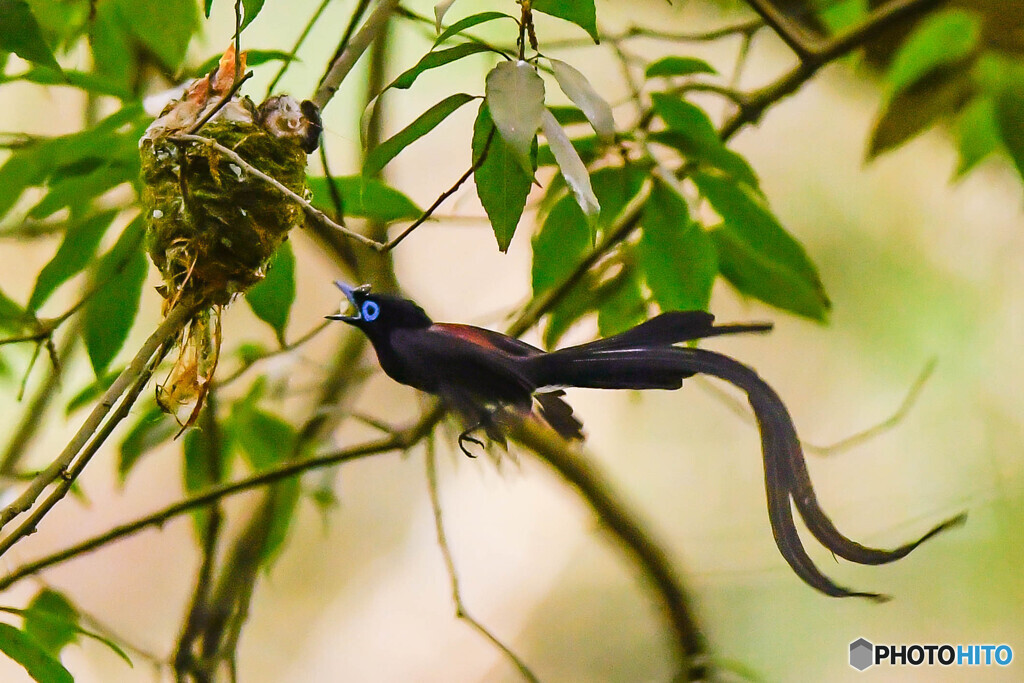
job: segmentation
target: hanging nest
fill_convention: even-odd
[[[318,111],[310,101],[299,103],[288,95],[273,96],[257,107],[246,97],[232,96],[237,76],[245,70],[245,53],[236,60],[233,46],[224,54],[217,69],[188,86],[182,98],[169,104],[140,141],[143,191],[142,204],[147,226],[147,251],[164,279],[159,289],[165,300],[165,312],[178,303],[197,306],[199,311],[181,333],[179,357],[166,382],[156,390],[161,408],[176,415],[191,404],[187,419],[179,420],[185,428],[195,420],[213,376],[220,347],[220,309],[264,277],[268,262],[292,229],[303,222],[303,208],[223,155],[207,143],[183,140],[179,136],[195,132],[235,152],[245,161],[301,196],[306,194],[305,171],[308,153],[316,149],[321,129]]]

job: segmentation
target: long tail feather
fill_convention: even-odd
[[[596,388],[642,389],[655,388],[673,389],[680,387],[683,379],[698,373],[714,376],[733,384],[745,392],[756,416],[761,435],[770,521],[776,542],[784,557],[797,574],[812,587],[832,596],[855,596],[884,600],[885,596],[873,593],[855,592],[837,585],[818,570],[804,549],[795,524],[791,500],[814,537],[835,554],[856,563],[871,565],[887,563],[905,556],[927,539],[964,521],[965,515],[959,515],[943,522],[917,540],[892,550],[871,548],[851,540],[840,532],[822,509],[815,495],[792,418],[778,394],[750,368],[724,355],[703,349],[674,347],[621,348],[612,343],[611,348],[597,348],[590,344],[574,347],[529,359],[528,366],[539,384]]]
[[[703,311],[670,311],[657,316],[622,333],[559,351],[593,352],[639,348],[664,347],[683,342],[723,335],[753,332],[766,332],[772,329],[772,323],[763,323],[714,325],[714,316]]]

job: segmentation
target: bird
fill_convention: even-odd
[[[833,597],[861,597],[883,602],[890,596],[843,587],[824,574],[808,556],[796,527],[794,508],[814,538],[837,556],[862,565],[888,564],[907,555],[923,542],[967,520],[963,512],[940,523],[916,540],[890,550],[867,547],[849,538],[837,529],[817,500],[792,418],[778,393],[750,367],[722,353],[684,344],[716,336],[771,331],[771,323],[714,324],[714,315],[698,310],[664,312],[624,332],[593,341],[548,352],[520,340],[483,327],[433,321],[417,303],[397,295],[372,292],[369,285],[354,287],[338,280],[334,283],[345,295],[341,312],[325,317],[355,326],[369,338],[383,371],[393,380],[437,396],[465,419],[469,426],[459,437],[459,447],[469,456],[465,443],[484,444],[470,434],[483,428],[490,438],[504,442],[495,417],[501,411],[513,411],[542,420],[568,441],[583,440],[582,424],[565,400],[565,388],[626,389],[679,389],[685,379],[702,373],[728,382],[746,393],[760,430],[769,522],[778,549],[797,576],[814,589]]]

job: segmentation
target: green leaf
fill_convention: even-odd
[[[1018,78],[1006,78],[1001,89],[996,96],[995,105],[995,117],[1000,135],[1023,180],[1024,178],[1024,83]],[[1024,75],[1024,69],[1019,69],[1015,74]]]
[[[12,52],[26,60],[60,71],[60,67],[53,55],[50,47],[44,39],[39,25],[29,5],[23,0],[0,0],[0,48],[1,52]]]
[[[975,86],[965,64],[939,67],[895,95],[887,104],[873,130],[867,155],[868,160],[903,144],[933,125],[940,117],[956,115],[975,95]]]
[[[414,202],[401,192],[378,180],[357,175],[353,176],[335,176],[333,179],[343,200],[345,216],[368,218],[385,223],[406,219],[416,219],[423,212]],[[315,207],[332,212],[334,208],[326,177],[307,177],[307,186],[313,195],[312,202]]]
[[[472,143],[473,159],[477,167],[474,173],[474,179],[478,195],[491,223],[501,252],[507,251],[525,207],[532,183],[532,175],[525,172],[516,159],[516,155],[497,132],[485,101],[481,106],[474,126]],[[483,162],[478,160],[486,153]]]
[[[364,163],[363,176],[374,176],[382,170],[386,164],[408,146],[431,131],[453,112],[475,98],[465,93],[460,93],[449,96],[426,111],[405,128],[373,149]]]
[[[549,146],[557,162],[563,177],[570,188],[577,202],[586,215],[592,219],[596,218],[601,208],[592,188],[588,171],[565,132],[559,125],[553,115],[545,109],[542,119],[542,127]]]
[[[585,123],[589,123],[587,116],[578,108],[574,106],[549,106],[548,109],[559,123],[562,126]]]
[[[128,99],[132,97],[129,91],[113,80],[102,75],[72,70],[64,70],[62,74],[46,67],[34,67],[24,72],[8,76],[0,76],[0,84],[15,81],[24,81],[40,85],[74,87],[97,95],[108,95],[122,99]]]
[[[148,261],[143,247],[144,221],[139,216],[127,226],[115,245],[101,260],[97,269],[96,281],[97,287],[86,303],[84,314],[84,340],[95,375],[100,376],[123,345],[134,322],[148,266]]]
[[[17,151],[10,156],[0,169],[0,217],[6,214],[15,204],[26,188],[43,183],[52,176],[87,166],[91,163],[95,166],[116,160],[121,163],[138,163],[138,142],[144,122],[148,121],[140,103],[135,103],[125,106],[89,130],[49,139]]]
[[[44,589],[28,609],[22,609],[0,606],[0,612],[22,616],[26,621],[26,628],[30,619],[36,620],[41,628],[53,628],[55,625],[62,629],[66,629],[77,635],[84,635],[104,644],[131,666],[132,662],[123,649],[111,640],[101,635],[82,628],[78,624],[78,616],[77,611],[64,595],[49,589]],[[35,602],[48,595],[58,596],[56,598],[46,597],[38,607]],[[66,607],[60,606],[57,601],[66,603]],[[49,611],[53,607],[58,611]]]
[[[503,12],[490,11],[471,15],[464,18],[452,24],[441,33],[434,42],[435,47],[439,45],[451,37],[465,30],[483,23],[503,18],[511,19],[515,22],[515,18]]]
[[[91,260],[101,239],[118,212],[110,211],[99,213],[80,221],[73,222],[67,227],[64,238],[54,257],[47,263],[39,273],[27,306],[30,311],[36,311],[58,287],[83,269]]]
[[[292,61],[300,61],[296,56],[289,52],[281,50],[259,50],[247,49],[245,51],[247,67],[253,67],[278,61],[288,63]],[[221,55],[217,54],[206,60],[194,69],[190,71],[194,77],[200,77],[208,74],[218,66]]]
[[[0,650],[5,654],[24,668],[32,679],[40,683],[74,683],[74,679],[58,660],[46,652],[32,637],[8,624],[0,622]]]
[[[68,599],[61,593],[45,588],[37,594],[25,611],[24,620],[24,631],[53,656],[58,657],[63,648],[74,641],[78,630],[78,612]]]
[[[686,203],[675,191],[661,182],[656,182],[645,204],[641,218],[642,233],[637,252],[640,266],[654,299],[662,310],[706,310],[710,299],[711,289],[718,270],[715,249],[708,235],[689,217]]]
[[[159,406],[154,406],[142,414],[126,435],[120,447],[118,465],[118,474],[119,482],[123,485],[131,470],[144,455],[154,448],[170,440],[177,432],[179,427]]]
[[[121,18],[114,3],[108,1],[98,4],[95,18],[91,21],[89,34],[95,72],[118,88],[126,92],[131,88],[133,67],[132,60],[133,48],[128,29]]]
[[[600,43],[596,20],[596,13],[594,0],[534,0],[532,4],[533,10],[569,21],[579,26],[587,32],[596,43]]]
[[[403,73],[388,86],[399,89],[409,89],[418,77],[425,71],[440,67],[473,54],[490,51],[490,47],[475,43],[465,43],[442,50],[428,52],[418,63]]]
[[[703,60],[691,57],[668,56],[655,61],[648,65],[645,74],[646,78],[687,76],[700,73],[717,74],[716,70]]]
[[[698,187],[724,221],[725,226],[710,233],[717,247],[726,246],[726,250],[719,248],[719,265],[721,273],[742,292],[784,309],[821,321],[825,320],[830,304],[815,267],[798,241],[783,229],[762,198],[744,185],[736,183],[726,177],[709,173],[696,173],[693,178]]]
[[[210,17],[211,9],[212,11],[213,0],[204,0],[204,14],[207,19]]]
[[[597,92],[582,73],[567,63],[554,59],[549,59],[555,78],[564,94],[582,110],[600,138],[606,141],[613,140],[615,133],[615,123],[610,105]]]
[[[246,301],[255,314],[274,329],[279,343],[282,347],[286,345],[285,334],[291,307],[295,297],[295,257],[290,243],[286,241],[277,249],[268,266],[265,278],[245,293]]]
[[[533,258],[532,265],[532,290],[535,297],[562,283],[569,276],[591,247],[591,230],[585,217],[577,204],[572,197],[564,196],[552,207],[541,228],[535,235],[532,241]]]
[[[81,208],[92,200],[119,185],[137,179],[140,168],[136,165],[126,165],[112,163],[102,165],[83,174],[62,177],[53,181],[46,196],[30,210],[29,216],[37,220],[45,218],[66,207]]]
[[[237,403],[231,417],[232,429],[244,455],[255,471],[260,472],[285,462],[297,456],[296,450],[297,434],[290,424],[278,417],[254,408],[247,400]],[[270,492],[273,506],[271,524],[266,536],[262,550],[262,564],[268,566],[280,550],[286,538],[300,494],[300,483],[296,477],[274,484]]]
[[[652,134],[651,141],[672,146],[694,161],[702,162],[726,172],[754,188],[758,186],[757,179],[749,165],[742,157],[725,147],[707,115],[702,109],[679,97],[662,93],[653,93],[652,100],[656,111],[668,127],[669,131]]]
[[[104,5],[111,5],[119,20],[121,28],[129,33],[158,59],[164,66],[176,72],[182,64],[192,37],[199,27],[198,9],[195,0],[108,0],[98,4],[97,14],[103,11]],[[250,0],[245,3],[248,10]]]
[[[775,307],[822,322],[827,319],[828,311],[827,301],[823,302],[822,294],[814,284],[751,244],[733,225],[725,224],[709,232],[717,251],[720,273],[741,293],[755,298]]]
[[[243,29],[247,27],[257,16],[263,7],[265,0],[243,0],[242,2],[244,9],[243,19],[240,28]]]
[[[600,227],[609,227],[626,206],[639,192],[649,172],[646,167],[631,164],[626,166],[616,167],[605,167],[596,171],[591,174],[591,182],[595,193],[601,205],[601,210],[597,223]]]
[[[572,143],[577,153],[587,165],[595,160],[604,152],[606,145],[595,135],[572,138]],[[537,166],[552,166],[558,164],[549,146],[545,144],[539,147],[537,155]]]
[[[230,459],[234,430],[230,428],[230,420],[217,430],[216,439],[206,430],[197,428],[188,430],[183,437],[183,445],[184,485],[186,493],[194,494],[221,482],[223,475],[230,467]],[[207,507],[191,512],[197,538],[201,544],[206,541],[207,526],[210,512]]]
[[[647,319],[647,303],[644,298],[638,271],[634,265],[627,263],[623,268],[623,272],[614,278],[608,295],[598,310],[598,329],[601,336],[606,337],[628,330]]]
[[[977,47],[981,31],[980,20],[974,13],[956,8],[949,8],[926,16],[915,28],[912,33],[902,44],[890,64],[887,76],[894,93],[909,87],[938,67],[957,63],[967,59]]]
[[[7,295],[0,291],[0,329],[11,330],[20,330],[32,319],[22,307],[8,297]]]
[[[995,105],[992,99],[987,97],[978,97],[963,110],[957,125],[959,160],[956,177],[962,176],[971,170],[974,166],[1000,147],[1001,143],[1001,135],[996,119]]]
[[[541,124],[544,110],[544,83],[533,67],[525,62],[502,61],[493,68],[486,77],[486,101],[491,118],[498,132],[513,153],[524,172],[532,178],[533,172],[531,149]]]

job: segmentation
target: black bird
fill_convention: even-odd
[[[874,565],[896,561],[933,536],[966,520],[964,513],[945,521],[917,540],[889,551],[867,547],[842,535],[817,502],[793,421],[780,397],[754,370],[721,353],[676,344],[720,335],[769,331],[771,323],[714,325],[714,316],[702,311],[669,311],[622,333],[596,341],[549,352],[498,332],[467,325],[433,322],[417,303],[391,294],[371,294],[369,284],[355,288],[336,282],[356,311],[327,317],[354,325],[370,338],[383,371],[396,381],[439,396],[472,425],[459,436],[459,446],[468,454],[464,441],[483,444],[469,435],[482,427],[493,438],[502,439],[494,419],[496,411],[509,409],[532,415],[536,402],[539,416],[566,439],[582,439],[581,426],[564,400],[562,387],[614,389],[679,389],[683,380],[701,372],[724,380],[745,391],[760,428],[770,524],[778,547],[796,574],[813,588],[834,597],[864,597],[882,601],[889,598],[881,594],[849,590],[834,583],[815,566],[802,545],[794,522],[793,505],[814,537],[836,555],[859,564]]]

